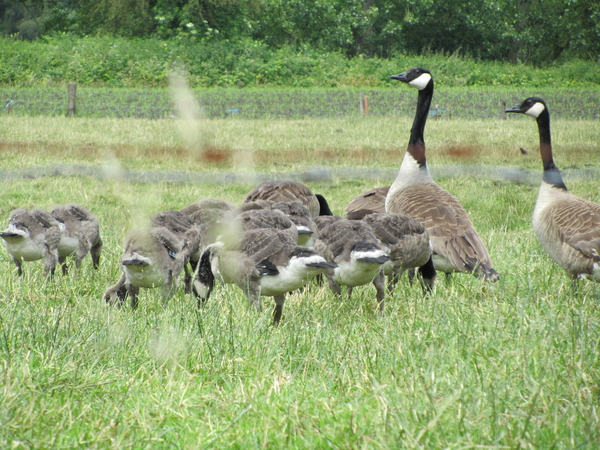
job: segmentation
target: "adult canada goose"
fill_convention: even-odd
[[[274,203],[281,202],[299,200],[307,207],[312,218],[322,215],[327,215],[331,213],[327,202],[323,196],[317,196],[306,186],[301,183],[293,181],[273,181],[262,183],[247,194],[242,203],[245,203],[256,200],[267,200]]]
[[[295,224],[298,232],[298,245],[311,247],[314,243],[313,239],[316,235],[318,231],[317,225],[311,217],[307,208],[299,201],[292,201],[290,202],[279,202],[272,205],[272,209],[281,211]]]
[[[341,218],[319,230],[319,236],[314,245],[315,250],[328,261],[337,264],[337,268],[328,270],[325,274],[328,279],[329,286],[335,295],[341,295],[341,285],[347,286],[347,294],[350,299],[353,287],[373,282],[376,288],[380,313],[384,310],[385,287],[385,280],[382,267],[389,259],[382,248],[380,242],[366,223],[362,221],[352,221]]]
[[[274,324],[278,324],[281,319],[286,293],[302,288],[312,277],[336,266],[330,263],[313,250],[297,246],[296,242],[286,232],[273,229],[260,228],[244,232],[238,247],[231,247],[222,242],[211,244],[203,253],[194,278],[194,286],[201,300],[207,300],[213,288],[215,278],[223,282],[237,285],[244,293],[252,305],[260,312],[262,308],[260,296],[273,296],[276,304],[273,318]]]
[[[405,215],[394,213],[379,213],[361,214],[362,210],[354,213],[354,218],[364,220],[371,228],[376,236],[386,247],[387,253],[390,259],[384,266],[384,272],[388,278],[388,292],[391,294],[402,274],[406,270],[419,268],[424,288],[429,292],[433,289],[436,273],[431,256],[431,249],[428,234],[424,226],[416,220]],[[352,214],[348,219],[353,219]]]
[[[21,208],[12,211],[9,218],[9,226],[0,235],[17,268],[18,276],[22,276],[22,261],[32,261],[43,259],[44,263],[44,276],[53,276],[58,259],[58,247],[61,236],[59,223],[51,214],[44,210],[38,209],[29,210]]]
[[[357,196],[346,206],[345,211],[347,217],[355,211],[369,211],[373,213],[381,213],[385,212],[385,206],[386,198],[390,188],[390,186],[385,186],[372,189],[365,190]]]
[[[161,287],[163,304],[173,295],[176,288],[179,275],[190,256],[189,247],[166,228],[159,227],[150,229],[136,229],[131,231],[125,241],[125,250],[121,258],[123,273],[119,281],[105,291],[104,298],[108,303],[115,303],[120,305],[129,295],[132,309],[137,309],[139,288],[152,288]]]
[[[74,204],[54,206],[50,213],[59,223],[61,230],[61,238],[58,245],[58,261],[61,265],[63,274],[67,275],[68,269],[66,259],[70,255],[75,254],[76,260],[76,268],[80,268],[83,258],[89,253],[91,254],[92,262],[94,269],[98,269],[103,242],[102,242],[99,231],[99,223],[96,217],[86,208],[80,205]]]
[[[428,231],[433,253],[433,261],[436,269],[447,273],[456,272],[470,272],[486,280],[494,281],[498,279],[498,274],[492,267],[492,262],[488,252],[472,224],[465,210],[457,199],[434,182],[427,168],[425,153],[424,130],[434,89],[433,78],[428,70],[417,67],[390,78],[402,81],[419,90],[416,112],[411,131],[407,151],[402,162],[398,175],[391,187],[386,199],[386,211],[404,214],[421,222]]]
[[[507,113],[520,113],[535,117],[538,126],[541,158],[543,165],[543,177],[533,214],[533,228],[539,241],[554,261],[570,275],[575,283],[578,278],[588,278],[600,283],[600,205],[577,197],[568,191],[560,172],[553,160],[550,126],[550,115],[546,103],[540,97],[529,97],[520,104],[506,110]]]

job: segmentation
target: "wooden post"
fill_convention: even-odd
[[[360,93],[359,102],[359,111],[360,115],[367,115],[369,114],[369,110],[368,97],[361,94]]]
[[[506,111],[505,113],[506,107],[506,100],[502,100],[501,103],[501,118],[504,120],[508,119],[507,118]]]
[[[68,84],[68,115],[70,116],[74,116],[76,112],[76,88],[77,84],[73,82],[72,82]]]

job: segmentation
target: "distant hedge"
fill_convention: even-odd
[[[600,65],[591,61],[572,61],[541,69],[529,66],[492,62],[484,62],[458,55],[431,54],[400,56],[389,59],[359,57],[349,58],[340,53],[324,52],[308,48],[285,48],[274,50],[254,41],[194,43],[153,39],[138,40],[119,38],[97,37],[76,38],[68,36],[41,39],[33,42],[0,38],[0,87],[37,87],[62,85],[72,81],[87,87],[114,87],[121,88],[166,87],[170,70],[177,65],[184,67],[188,74],[190,84],[195,87],[348,87],[371,88],[393,86],[390,76],[417,65],[431,69],[437,82],[447,87],[470,86],[584,88],[600,89]]]

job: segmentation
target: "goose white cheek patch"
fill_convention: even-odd
[[[538,118],[541,113],[545,108],[544,104],[537,102],[530,108],[524,113],[535,118]]]
[[[420,75],[420,76],[413,80],[408,83],[410,86],[415,87],[420,90],[424,89],[432,78],[430,74],[426,73],[424,73]]]

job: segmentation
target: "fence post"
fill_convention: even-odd
[[[74,82],[70,82],[68,85],[68,115],[70,116],[74,116],[76,112],[76,88],[77,84]]]
[[[368,115],[369,113],[369,108],[368,97],[361,94],[360,93],[359,100],[359,112],[361,116],[364,115]]]
[[[501,118],[505,120],[507,119],[507,116],[505,111],[506,109],[506,100],[502,100],[501,103]]]

